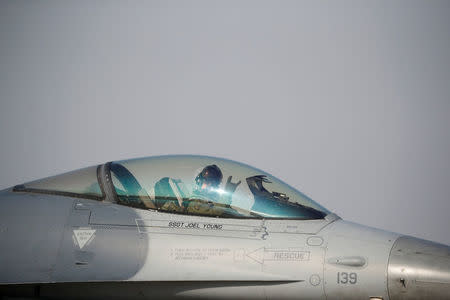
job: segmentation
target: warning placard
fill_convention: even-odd
[[[85,228],[78,228],[80,229],[75,229],[73,230],[74,234],[74,237],[80,249],[81,249],[89,242],[94,238],[95,232],[96,231],[95,229]]]

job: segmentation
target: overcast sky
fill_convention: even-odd
[[[443,1],[81,1],[0,1],[0,188],[112,160],[166,154],[204,154],[237,160],[267,171],[297,188],[344,219],[450,245],[450,2]]]

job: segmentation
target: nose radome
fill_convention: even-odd
[[[394,244],[390,254],[388,268],[388,286],[389,296],[391,300],[416,299],[450,299],[450,247],[448,246],[428,241],[406,236],[401,236]]]

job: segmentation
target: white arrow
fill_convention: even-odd
[[[295,248],[281,249],[273,249],[261,247],[245,255],[258,263],[262,264],[266,261],[304,261],[310,259],[310,252],[302,249]]]

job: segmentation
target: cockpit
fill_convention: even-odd
[[[13,188],[18,192],[31,192],[83,198],[114,203],[139,209],[153,210],[166,213],[226,218],[292,219],[322,219],[330,212],[299,191],[267,173],[244,164],[224,159],[202,156],[176,155],[178,156],[162,156],[110,162],[103,165],[87,168],[27,183]]]

